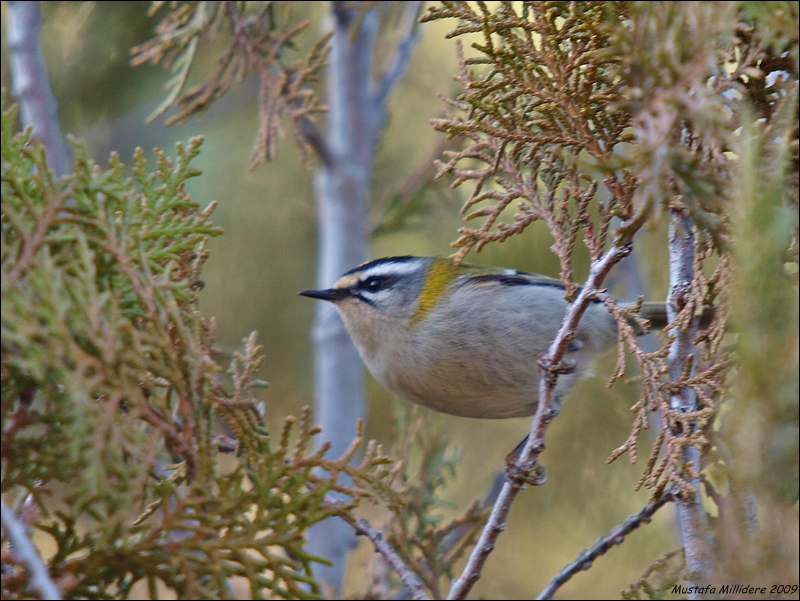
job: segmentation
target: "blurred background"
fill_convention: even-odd
[[[130,67],[130,48],[150,38],[158,19],[147,16],[148,2],[43,2],[43,48],[64,131],[85,140],[90,155],[103,167],[114,150],[130,165],[133,149],[158,147],[172,154],[176,142],[201,134],[207,139],[195,164],[204,174],[190,181],[189,192],[202,205],[219,200],[213,219],[226,233],[211,241],[200,307],[204,315],[216,317],[218,347],[229,353],[239,348],[243,337],[257,329],[266,356],[262,376],[271,386],[263,393],[272,429],[312,400],[312,359],[309,333],[314,309],[312,300],[296,296],[298,290],[315,287],[316,211],[313,187],[314,157],[307,166],[290,134],[279,146],[277,159],[248,171],[248,162],[258,123],[257,78],[247,77],[201,118],[166,128],[163,116],[146,125],[145,118],[162,102],[169,73],[161,67]],[[647,457],[632,466],[625,456],[610,466],[604,460],[627,436],[638,391],[636,383],[618,382],[611,390],[604,387],[615,357],[607,356],[596,368],[597,377],[578,385],[549,431],[547,450],[541,458],[548,472],[548,485],[522,493],[514,505],[507,531],[500,539],[472,598],[528,598],[537,593],[568,561],[648,501],[646,492],[632,492]],[[442,139],[429,122],[443,112],[442,98],[457,93],[455,44],[444,37],[452,24],[438,21],[424,26],[407,72],[390,98],[388,125],[381,138],[374,171],[372,219],[377,227],[391,202],[411,174],[431,162]],[[529,419],[493,421],[450,417],[419,409],[429,420],[439,420],[464,458],[446,492],[448,504],[440,508],[443,516],[459,515],[471,499],[485,496],[509,452],[528,431]],[[669,508],[558,592],[561,598],[612,598],[638,578],[654,559],[679,546]],[[425,190],[421,212],[398,230],[374,237],[371,256],[447,254],[462,222],[458,211],[469,190],[451,190],[447,179]],[[545,229],[534,227],[521,236],[468,257],[471,262],[505,266],[557,276],[559,265],[549,250],[551,241]],[[637,239],[638,264],[651,300],[665,298],[667,280],[664,226]],[[365,434],[392,448],[396,400],[367,376],[368,414]],[[327,28],[328,2],[291,3],[295,16],[313,21],[300,40],[310,46]],[[362,541],[349,566],[344,595],[358,595],[373,557],[372,546]],[[212,66],[217,56],[213,46],[201,48],[189,85]],[[3,34],[2,86],[10,89],[4,25]],[[576,263],[579,279],[585,277],[589,265],[585,254]],[[368,509],[366,515],[380,528],[379,510]],[[613,289],[620,297],[627,298],[625,289]],[[642,441],[643,455],[651,441]]]

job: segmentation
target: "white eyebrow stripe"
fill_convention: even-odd
[[[402,261],[404,262],[386,263],[381,263],[377,265],[371,266],[360,273],[360,281],[369,277],[376,276],[384,276],[407,275],[417,272],[420,268],[420,264],[416,262]]]

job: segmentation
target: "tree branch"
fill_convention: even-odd
[[[560,402],[553,394],[559,373],[569,370],[561,362],[581,317],[599,289],[600,284],[614,265],[630,253],[630,245],[613,246],[599,259],[593,263],[586,283],[569,306],[561,327],[540,364],[544,371],[540,383],[538,405],[527,439],[513,469],[516,473],[506,481],[487,522],[460,577],[454,580],[447,599],[464,599],[480,577],[480,573],[500,534],[506,527],[505,523],[514,499],[525,483],[544,484],[543,470],[536,463],[538,457],[545,448],[544,439],[548,425],[558,413]],[[536,481],[524,475],[535,472]]]
[[[12,510],[6,505],[4,501],[0,500],[0,513],[2,517],[2,528],[12,547],[13,553],[19,561],[26,569],[30,575],[30,585],[39,595],[43,599],[61,600],[61,594],[51,579],[50,575],[33,544],[29,539],[22,524],[16,518]]]
[[[368,257],[369,203],[375,147],[378,134],[372,127],[376,121],[370,102],[371,77],[379,26],[376,9],[369,9],[358,23],[359,8],[339,1],[331,3],[333,31],[326,81],[328,98],[327,131],[322,165],[317,171],[315,185],[319,208],[317,282],[319,287],[327,287],[349,268],[365,261]],[[340,456],[356,436],[356,422],[365,415],[362,366],[358,353],[338,315],[320,303],[317,307],[312,333],[315,365],[315,420],[323,428],[323,436],[331,442],[330,453]],[[339,522],[328,519],[309,529],[309,552],[331,560],[331,565],[318,567],[315,575],[339,596],[348,554],[357,545],[355,534]]]
[[[580,571],[588,570],[596,559],[606,553],[614,546],[622,543],[625,536],[644,524],[648,523],[654,514],[667,503],[674,500],[672,492],[667,490],[657,501],[648,502],[639,512],[628,517],[624,522],[613,529],[606,535],[602,537],[590,548],[581,552],[575,560],[567,564],[550,582],[536,599],[551,599],[555,591]]]
[[[679,527],[681,534],[690,584],[698,580],[708,582],[714,566],[712,555],[713,539],[701,498],[699,474],[701,467],[699,449],[693,445],[683,446],[681,454],[685,465],[691,463],[690,475],[685,479],[694,489],[694,493],[678,495],[676,502]],[[669,237],[670,269],[670,290],[667,304],[668,318],[671,324],[689,300],[693,281],[694,245],[693,223],[685,211],[673,207],[671,214]],[[686,372],[688,364],[694,357],[694,342],[697,332],[697,317],[693,317],[689,327],[684,330],[677,328],[673,330],[674,336],[668,356],[670,380],[674,382],[681,380]],[[670,394],[670,405],[673,411],[683,413],[695,412],[699,409],[696,396],[692,388],[682,387]],[[690,431],[678,433],[686,438],[694,432],[696,423],[690,422]],[[692,591],[702,590],[702,586],[691,587]],[[689,598],[701,598],[700,593],[695,593]]]
[[[8,3],[8,19],[7,32],[13,88],[13,92],[19,103],[21,121],[24,127],[31,125],[34,133],[39,139],[47,151],[48,165],[53,170],[58,178],[70,170],[70,154],[58,120],[58,107],[53,95],[40,46],[40,14],[38,2],[13,1]]]
[[[418,18],[422,10],[423,2],[419,1],[412,1],[402,7],[404,20],[403,26],[404,30],[395,48],[391,63],[380,76],[373,100],[376,106],[384,106],[390,93],[400,80],[404,74],[410,61],[411,53],[419,38],[419,27]]]
[[[353,527],[357,535],[362,535],[367,537],[373,544],[376,551],[382,555],[387,562],[396,572],[407,589],[411,594],[411,598],[418,600],[427,600],[431,598],[426,594],[422,583],[419,579],[405,564],[388,543],[384,540],[381,532],[373,528],[366,519],[360,519],[355,522],[352,522],[341,516],[346,521]]]
[[[298,120],[298,131],[303,138],[315,152],[322,162],[325,169],[330,170],[334,168],[334,157],[327,140],[317,124],[305,115]]]

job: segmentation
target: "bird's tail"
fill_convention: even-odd
[[[669,324],[668,320],[666,303],[654,301],[644,302],[639,315],[650,322],[651,329],[663,329]],[[702,330],[708,327],[714,315],[714,307],[705,307],[698,324]]]

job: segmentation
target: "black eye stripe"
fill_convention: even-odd
[[[372,275],[358,281],[352,288],[353,295],[369,305],[374,305],[375,297],[380,291],[384,290],[393,283],[398,278],[393,278],[389,276],[377,275]]]
[[[378,276],[370,276],[360,284],[362,289],[372,292],[376,292],[384,288],[386,284],[386,278]]]
[[[370,293],[377,293],[390,287],[399,279],[397,276],[385,275],[371,275],[357,282],[354,287],[358,291]]]

